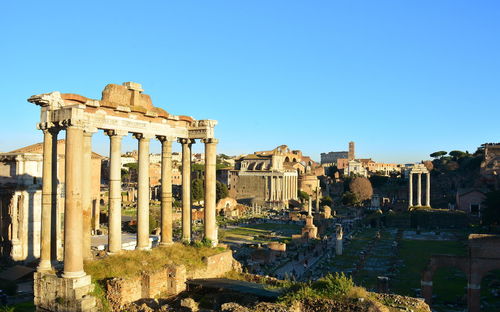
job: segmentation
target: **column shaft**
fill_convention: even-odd
[[[216,149],[217,139],[204,139],[205,147],[205,197],[204,222],[205,238],[211,241],[213,246],[217,245],[218,241],[216,227]]]
[[[63,277],[68,278],[75,278],[84,276],[82,246],[82,201],[81,203],[82,165],[83,130],[74,126],[70,126],[66,129],[65,164],[65,204],[64,227],[64,270]]]
[[[92,203],[93,211],[93,217],[94,215],[93,224],[93,229],[95,230],[99,230],[100,228],[100,205],[98,197],[97,199],[94,199]]]
[[[51,262],[55,264],[58,260],[58,258],[62,258],[61,251],[62,242],[61,219],[61,210],[63,211],[64,207],[62,207],[63,203],[58,201],[58,190],[59,180],[58,173],[59,169],[58,164],[58,142],[57,137],[59,130],[58,128],[53,128],[52,143],[52,163],[51,161],[52,169],[51,171],[52,175],[52,190],[51,213],[51,239],[50,243],[51,253]]]
[[[427,180],[426,181],[426,206],[428,207],[432,206],[430,204],[430,190],[431,192],[430,185],[430,173],[429,171],[426,175]]]
[[[149,204],[150,200],[149,185],[149,147],[150,139],[141,134],[136,136],[138,139],[138,188],[137,211],[137,244],[136,249],[150,249],[149,235],[150,233],[149,224]]]
[[[161,241],[160,245],[168,245],[172,243],[172,195],[172,143],[173,142],[164,137],[160,139],[162,146],[161,182]]]
[[[180,139],[180,143],[182,144],[182,241],[191,242],[191,220],[192,216],[191,209],[191,148],[192,140],[188,139]]]
[[[91,189],[92,183],[91,176],[92,178],[91,151],[91,147],[92,133],[84,132],[83,137],[83,159],[81,164],[84,174],[82,174],[82,200],[83,222],[83,244],[82,246],[84,259],[89,259],[92,257],[91,252],[91,233],[92,211]]]
[[[118,135],[113,131],[109,131],[108,134],[110,137],[110,146],[109,187],[109,204],[108,239],[108,253],[116,253],[120,252],[122,248],[121,225],[121,144],[122,136]]]
[[[55,190],[52,189],[53,185],[52,181],[53,177],[52,166],[52,155],[53,133],[48,129],[44,129],[43,156],[42,179],[42,201],[41,224],[41,241],[40,262],[38,267],[38,271],[45,271],[51,269],[51,230],[52,222],[51,218],[52,202],[52,195]],[[54,134],[57,138],[57,133]]]
[[[421,173],[418,173],[417,188],[417,206],[422,206],[421,201],[422,197],[421,178]]]
[[[413,174],[411,173],[409,173],[409,199],[408,197],[409,203],[409,207],[410,209],[413,205]]]

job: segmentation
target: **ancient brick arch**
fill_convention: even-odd
[[[468,282],[467,287],[467,303],[469,312],[480,312],[480,288],[482,278],[490,272],[494,270],[500,269],[500,235],[471,234],[468,241],[468,252],[467,256],[438,255],[433,255],[429,261],[426,269],[423,273],[421,282],[422,290],[422,294],[427,304],[431,305],[432,291],[432,281],[434,274],[439,268],[446,267],[455,267],[465,273]]]

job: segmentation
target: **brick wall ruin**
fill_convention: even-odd
[[[207,257],[203,259],[204,267],[199,269],[188,272],[183,265],[171,265],[159,271],[151,273],[144,273],[139,276],[131,278],[115,278],[107,281],[106,288],[106,295],[111,307],[115,311],[120,311],[120,308],[127,304],[143,298],[153,298],[159,295],[175,295],[185,290],[187,279],[204,278],[213,278],[221,276],[235,268],[239,268],[239,263],[233,258],[231,249],[219,254]]]

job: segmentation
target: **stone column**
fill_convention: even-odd
[[[216,246],[218,244],[218,240],[216,228],[216,157],[216,146],[219,140],[211,138],[213,139],[204,139],[203,141],[205,145],[205,196],[204,201],[205,205],[204,214],[204,223],[205,239],[212,241],[212,246]]]
[[[409,173],[409,199],[408,197],[409,203],[409,207],[410,209],[413,205],[413,174],[411,173]]]
[[[468,311],[471,312],[480,312],[481,294],[480,283],[475,284],[471,284],[470,281],[467,286],[467,299]]]
[[[319,199],[320,192],[319,185],[316,189],[316,203],[315,207],[316,213],[319,213],[320,212],[320,208]]]
[[[92,177],[92,164],[91,160],[92,148],[92,132],[88,131],[84,131],[83,136],[83,157],[81,166],[83,171],[82,178],[82,200],[83,222],[83,244],[82,246],[84,259],[89,259],[92,257],[91,250],[91,234],[92,212],[92,201],[91,197]]]
[[[119,133],[114,130],[108,130],[106,133],[110,138],[109,181],[109,204],[108,237],[108,253],[112,254],[120,252],[122,248],[121,225],[121,142],[123,133]]]
[[[430,306],[432,302],[432,293],[433,283],[432,281],[428,281],[422,280],[421,283],[422,294],[421,294],[427,304]]]
[[[298,198],[298,192],[297,190],[298,184],[297,182],[298,178],[299,177],[295,176],[293,178],[293,199],[297,200]]]
[[[430,172],[429,172],[427,173],[426,174],[426,206],[428,207],[432,206],[430,204]]]
[[[93,228],[95,230],[99,230],[100,228],[100,207],[99,198],[95,199],[94,199],[92,204],[93,210],[94,221]]]
[[[421,173],[418,173],[417,176],[418,176],[417,185],[417,206],[422,206],[421,201],[422,196],[421,191]]]
[[[173,243],[172,236],[172,165],[172,140],[164,136],[158,137],[162,145],[161,160],[161,233],[160,246],[166,246]]]
[[[270,179],[271,177],[271,201],[273,201],[275,199],[274,194],[274,188],[275,190],[274,182],[274,178],[271,174]]]
[[[192,217],[191,206],[191,146],[194,142],[194,140],[188,139],[179,139],[179,141],[182,145],[182,241],[191,242],[191,221]]]
[[[343,230],[341,225],[339,223],[336,227],[336,255],[342,255],[343,253]]]
[[[136,249],[145,250],[150,248],[149,233],[150,235],[149,222],[149,204],[150,200],[149,179],[149,150],[150,136],[138,133],[134,135],[138,140],[138,180],[137,219],[137,242]]]
[[[83,241],[82,228],[82,208],[81,195],[82,187],[82,158],[83,136],[83,129],[75,126],[68,126],[66,130],[65,155],[65,204],[64,227],[64,271],[62,276],[65,278],[76,278],[86,276],[83,267],[83,260],[82,245]]]
[[[55,203],[53,197],[53,193],[57,193],[57,188],[53,190],[53,179],[57,180],[57,171],[53,173],[53,145],[55,140],[57,143],[57,130],[45,128],[43,131],[44,135],[43,150],[42,184],[42,201],[41,224],[41,241],[40,262],[37,270],[41,272],[51,270],[52,266],[51,263],[52,257],[51,252],[52,214],[52,210]],[[57,157],[57,150],[55,156]],[[56,159],[56,166],[57,164],[57,158]]]

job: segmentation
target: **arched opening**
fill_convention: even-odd
[[[441,267],[435,271],[432,279],[433,281],[433,287],[432,292],[433,296],[432,301],[432,308],[436,311],[447,311],[451,309],[455,311],[463,311],[467,309],[467,277],[463,271],[455,267]]]
[[[290,162],[290,158],[288,156],[286,157],[285,158],[285,162]]]
[[[484,276],[481,282],[481,312],[489,312],[500,311],[500,267],[499,269],[490,271]]]

